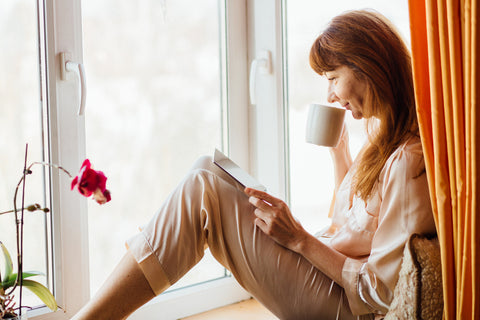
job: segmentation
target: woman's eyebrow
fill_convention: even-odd
[[[324,75],[327,79],[331,79],[336,77],[336,74],[333,72],[325,72]]]

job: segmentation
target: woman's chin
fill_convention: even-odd
[[[354,119],[359,120],[363,118],[363,115],[360,113],[352,111],[352,115]]]

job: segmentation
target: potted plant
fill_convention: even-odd
[[[25,160],[23,174],[15,190],[13,204],[14,209],[0,213],[0,215],[11,213],[15,215],[17,246],[17,273],[13,272],[13,263],[10,254],[4,245],[0,240],[0,246],[3,253],[5,264],[3,271],[0,268],[0,319],[19,319],[22,313],[22,291],[23,287],[27,288],[43,301],[47,307],[54,311],[58,309],[56,301],[50,290],[40,283],[29,278],[36,276],[43,275],[41,272],[33,271],[23,272],[23,231],[24,211],[30,212],[37,211],[49,212],[49,208],[43,208],[38,204],[36,204],[25,207],[23,203],[26,177],[32,173],[31,168],[35,165],[39,165],[58,169],[62,171],[72,178],[69,172],[60,166],[43,162],[35,162],[27,167],[27,162],[28,144],[25,151]],[[110,192],[106,187],[106,176],[100,171],[93,170],[90,162],[87,158],[82,164],[78,176],[72,179],[71,186],[71,190],[76,189],[81,194],[86,197],[91,197],[101,205],[111,200]],[[17,209],[17,196],[19,188],[23,183],[21,208]],[[14,297],[13,293],[17,288],[19,292],[19,306],[15,307]]]
[[[13,292],[16,286],[20,285],[18,282],[18,273],[13,273],[13,263],[10,255],[7,249],[0,240],[0,246],[3,253],[5,265],[2,273],[0,270],[0,319],[16,319],[17,315],[14,307],[13,296]],[[55,298],[45,286],[35,280],[27,279],[28,278],[36,276],[43,275],[43,273],[35,271],[26,271],[21,274],[22,281],[21,282],[21,286],[26,288],[33,292],[36,296],[40,298],[45,305],[55,312],[58,307]]]

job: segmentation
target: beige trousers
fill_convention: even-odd
[[[343,289],[317,269],[303,257],[279,245],[254,225],[254,208],[243,191],[243,187],[212,163],[211,158],[205,157],[198,160],[193,169],[167,199],[153,218],[139,234],[127,241],[127,246],[137,261],[155,294],[159,294],[178,280],[202,258],[204,249],[208,246],[214,257],[234,275],[238,282],[269,310],[281,319],[374,319],[371,315],[360,317],[352,316]]]

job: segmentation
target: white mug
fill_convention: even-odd
[[[313,103],[309,106],[306,130],[306,142],[322,146],[335,147],[338,143],[342,132],[345,114],[346,109],[337,107],[318,104]]]

